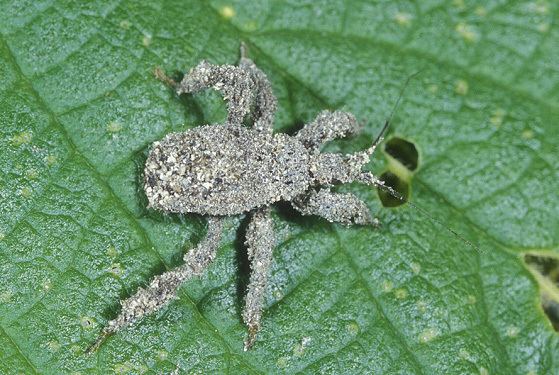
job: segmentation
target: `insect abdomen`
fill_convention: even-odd
[[[245,127],[218,125],[207,125],[184,132],[170,134],[161,141],[155,143],[146,163],[145,178],[145,189],[151,206],[157,209],[182,213],[191,212],[214,215],[235,215],[283,199],[288,200],[306,190],[310,180],[307,169],[309,155],[303,145],[293,138],[283,134],[269,136]]]

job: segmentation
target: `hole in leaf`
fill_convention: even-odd
[[[526,254],[524,258],[525,262],[536,278],[536,279],[540,285],[541,301],[542,307],[555,330],[559,332],[559,258],[548,256],[530,254]]]
[[[380,177],[381,180],[384,181],[387,186],[391,187],[398,193],[407,201],[409,193],[409,187],[408,183],[401,179],[396,175],[390,172],[384,172]],[[377,188],[380,200],[384,207],[396,207],[406,203],[391,195],[387,192],[381,189],[382,188]]]
[[[418,166],[418,152],[414,144],[408,141],[398,137],[394,137],[387,141],[384,148],[385,152],[397,160],[408,169],[412,171],[416,170]]]

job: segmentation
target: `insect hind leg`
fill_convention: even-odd
[[[176,268],[155,277],[146,288],[141,288],[132,296],[121,302],[121,312],[116,318],[110,321],[94,344],[88,349],[88,353],[95,351],[107,338],[119,330],[135,322],[144,316],[156,312],[176,297],[178,288],[185,280],[201,275],[207,266],[214,260],[221,236],[223,217],[209,217],[208,222],[208,228],[206,238],[184,256],[184,264]]]
[[[255,341],[257,333],[260,328],[264,299],[272,259],[272,255],[275,239],[272,220],[270,216],[270,210],[268,206],[255,212],[252,217],[247,230],[245,243],[247,246],[248,256],[251,263],[251,273],[247,292],[245,300],[245,305],[243,313],[243,319],[248,328],[248,335],[245,341],[245,351],[251,348]]]

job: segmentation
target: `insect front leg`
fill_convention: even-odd
[[[272,254],[275,243],[275,239],[272,220],[270,216],[270,210],[268,206],[255,212],[248,226],[245,240],[248,250],[248,257],[251,263],[251,274],[247,292],[243,314],[244,321],[248,328],[248,334],[244,347],[245,351],[251,348],[256,338],[256,335],[260,328],[260,324],[264,299],[272,258]]]
[[[223,217],[209,217],[208,222],[208,228],[206,238],[184,256],[184,264],[174,269],[155,277],[146,288],[141,288],[132,296],[121,302],[121,311],[119,315],[108,323],[95,343],[89,348],[88,352],[95,351],[107,337],[138,320],[144,316],[158,311],[170,301],[175,298],[179,287],[185,280],[201,275],[208,265],[214,260],[221,235]]]
[[[373,218],[366,204],[354,195],[349,193],[336,193],[329,191],[329,189],[324,188],[317,191],[313,190],[306,194],[298,197],[292,202],[292,206],[303,215],[314,215],[322,217],[331,222],[337,222],[345,224],[356,224],[365,225],[369,224],[378,225],[378,220]]]
[[[358,132],[359,126],[356,119],[351,113],[339,111],[329,112],[331,111],[321,111],[312,122],[304,126],[296,135],[296,136],[305,146],[313,151],[318,152],[320,148],[326,143],[337,138],[341,138]]]

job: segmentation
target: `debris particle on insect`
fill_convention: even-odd
[[[245,239],[251,264],[251,273],[242,316],[248,328],[245,351],[252,346],[261,325],[263,303],[275,240],[269,206],[280,201],[290,202],[294,209],[304,215],[316,215],[333,222],[366,225],[377,224],[365,203],[352,194],[331,192],[331,186],[355,181],[391,190],[369,172],[361,171],[383,137],[378,137],[367,150],[351,154],[321,153],[320,148],[329,141],[357,133],[359,129],[356,119],[351,113],[339,111],[323,111],[295,135],[272,134],[276,100],[267,77],[246,55],[242,46],[239,66],[216,65],[203,61],[189,72],[180,83],[176,83],[157,70],[158,78],[175,87],[177,94],[192,93],[208,88],[219,90],[227,101],[228,116],[225,123],[200,126],[184,132],[170,134],[153,144],[145,165],[144,188],[151,208],[169,213],[196,213],[208,216],[208,228],[206,238],[184,256],[184,264],[155,277],[146,288],[141,288],[132,296],[123,301],[120,314],[106,326],[90,350],[95,350],[107,336],[160,309],[175,297],[180,284],[190,278],[201,275],[214,259],[221,235],[223,221],[226,217],[245,213],[251,216]],[[251,128],[244,126],[243,122],[250,113],[253,124]]]

